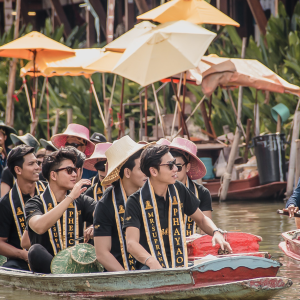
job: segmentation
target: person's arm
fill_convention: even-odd
[[[19,249],[7,243],[8,238],[2,237],[0,237],[0,255],[4,256],[8,258],[14,259],[14,258],[23,260],[28,261],[28,253],[27,251],[23,249]]]
[[[156,258],[152,256],[145,249],[139,242],[140,236],[140,231],[138,228],[134,227],[127,227],[126,230],[126,240],[127,250],[134,258],[140,262],[140,263],[145,264],[145,260],[146,261],[146,265],[151,269],[162,269],[162,267]]]
[[[297,186],[293,193],[286,203],[286,207],[282,210],[290,212],[289,213],[289,218],[294,217],[294,213],[295,213],[299,210],[300,194],[300,178],[297,185]]]
[[[3,197],[10,191],[11,187],[7,184],[3,182],[1,182],[1,198]]]
[[[109,236],[98,236],[94,238],[94,245],[95,247],[97,260],[101,263],[106,270],[110,272],[120,271],[124,271],[124,269],[118,261],[111,253],[111,237]]]
[[[45,214],[41,215],[35,215],[30,218],[28,223],[32,230],[38,234],[43,234],[56,223],[67,209],[71,203],[83,193],[86,189],[86,187],[81,188],[83,185],[87,185],[90,181],[86,179],[83,179],[76,183],[71,192],[61,203],[51,210]]]
[[[222,250],[227,249],[232,254],[232,250],[229,243],[225,241],[223,235],[218,231],[213,231],[217,229],[217,227],[213,222],[213,221],[206,216],[201,212],[199,208],[198,207],[194,214],[193,213],[190,217],[194,220],[201,230],[210,235],[213,236],[212,241],[212,245],[215,246],[217,242],[217,244],[219,244]]]
[[[25,230],[23,235],[22,238],[21,242],[21,246],[23,249],[27,249],[28,250],[31,246],[31,244],[28,233],[28,230]]]

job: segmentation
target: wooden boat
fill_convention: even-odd
[[[284,239],[284,241],[280,243],[279,244],[279,248],[288,256],[296,260],[299,260],[300,262],[300,230],[293,230],[281,234]]]
[[[245,256],[239,257],[225,257],[203,262],[191,267],[185,268],[139,271],[126,271],[122,272],[56,275],[52,274],[47,275],[9,269],[0,267],[0,285],[44,293],[49,293],[105,299],[113,298],[124,299],[239,299],[266,299],[293,284],[288,278],[275,277],[280,266],[278,262],[265,258]]]
[[[259,176],[257,175],[249,179],[233,180],[230,182],[227,197],[227,199],[236,200],[265,199],[272,197],[277,198],[283,196],[286,186],[287,182],[273,182],[268,184],[262,185],[259,184]],[[221,186],[220,179],[214,179],[212,180],[204,180],[203,184],[210,192],[213,200],[219,200],[219,196],[218,194]]]
[[[262,240],[261,236],[257,236],[249,233],[237,232],[229,232],[224,235],[225,240],[229,242],[233,251],[234,255],[250,255],[254,256],[270,258],[270,254],[266,252],[259,252],[259,244]],[[208,235],[195,234],[186,238],[189,260],[192,260],[203,257],[210,254],[215,256],[227,254],[221,250],[219,244],[214,247],[212,245],[212,237]]]

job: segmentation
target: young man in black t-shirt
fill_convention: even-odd
[[[178,177],[177,174],[176,159],[170,154],[168,146],[162,145],[157,146],[150,146],[143,151],[141,157],[141,169],[149,179],[140,190],[129,197],[127,202],[123,227],[126,232],[126,242],[128,252],[138,261],[137,268],[139,269],[143,268],[158,269],[172,267],[188,267],[188,260],[185,236],[184,215],[190,216],[200,228],[213,237],[212,241],[213,245],[219,243],[222,249],[226,248],[231,252],[231,247],[224,239],[220,229],[217,228],[214,223],[199,210],[200,203],[196,196],[180,182],[176,181]]]
[[[48,180],[49,184],[42,195],[34,197],[27,202],[25,206],[26,214],[26,222],[28,229],[31,245],[28,255],[29,264],[32,271],[43,273],[51,273],[50,267],[53,256],[63,249],[73,246],[78,243],[77,239],[83,235],[83,222],[86,221],[92,223],[93,219],[93,214],[96,203],[92,198],[82,195],[86,188],[82,186],[90,184],[89,179],[82,179],[76,183],[78,169],[75,167],[77,158],[76,153],[73,148],[62,148],[46,157],[43,163],[42,170],[43,176]],[[91,237],[85,235],[85,242]],[[71,191],[68,195],[69,189]]]
[[[27,201],[32,197],[41,193],[45,188],[46,183],[39,182],[39,167],[37,163],[37,159],[34,154],[34,148],[26,145],[20,145],[11,150],[8,156],[8,167],[10,171],[17,180],[13,187],[0,201],[0,254],[7,257],[8,261],[4,265],[4,267],[17,269],[28,270],[28,252],[21,247],[21,240],[24,235],[28,234],[25,228],[25,212],[24,207]]]
[[[140,145],[136,143],[128,136],[124,136],[110,147],[105,153],[107,157],[108,167],[108,172],[101,184],[108,185],[112,184],[112,186],[106,189],[102,198],[97,204],[94,217],[94,244],[98,261],[104,266],[106,270],[111,272],[116,271],[135,270],[135,261],[133,257],[127,253],[124,233],[122,227],[127,199],[131,194],[135,192],[143,185],[147,178],[140,169],[140,155],[145,145]]]

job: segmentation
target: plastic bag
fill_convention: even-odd
[[[216,171],[215,174],[216,172],[216,177],[220,177],[226,172],[227,164],[227,163],[224,156],[223,150],[221,150],[220,154],[216,162],[215,163],[214,167]]]

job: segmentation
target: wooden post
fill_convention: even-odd
[[[165,126],[160,110],[158,101],[155,88],[153,82],[152,85],[153,93],[154,97],[156,106],[156,108],[159,116],[161,127],[162,125],[163,137],[165,137]]]
[[[232,171],[234,164],[235,159],[239,149],[239,143],[241,134],[241,130],[239,124],[241,124],[242,106],[243,87],[241,85],[239,89],[238,107],[237,116],[238,114],[237,121],[237,126],[234,138],[234,140],[230,153],[227,166],[226,171],[223,176],[223,184],[221,188],[220,201],[226,200],[228,190],[231,178]],[[242,58],[246,57],[245,56],[247,38],[243,38],[242,51]]]
[[[281,118],[279,114],[277,116],[277,122],[276,133],[280,133],[281,131]]]
[[[107,38],[107,43],[110,43],[114,38],[114,24],[115,6],[115,0],[108,0],[107,3],[107,24],[106,28],[107,32],[106,34]]]
[[[145,118],[145,135],[147,138],[148,134],[148,124],[147,120],[148,110],[148,102],[147,89],[147,85],[145,88],[145,97],[144,102]]]
[[[135,142],[135,121],[134,117],[129,117],[129,135]]]
[[[246,143],[244,155],[244,163],[247,163],[248,159],[248,150],[250,149],[248,149],[250,138],[251,125],[252,121],[251,119],[247,119],[246,137]]]
[[[60,109],[56,109],[55,120],[54,126],[52,128],[52,135],[53,135],[57,134],[58,130],[59,122],[59,113]]]
[[[266,33],[267,19],[260,2],[259,0],[247,0],[249,6],[251,10],[253,16],[259,28],[260,32],[264,37]]]
[[[16,69],[17,59],[14,58],[11,63],[10,66],[8,81],[7,96],[6,108],[5,123],[10,126],[14,126],[14,100],[13,96],[15,87],[15,83]],[[21,0],[17,0],[16,3],[16,15],[14,31],[14,39],[18,38],[19,34],[20,11],[21,5]]]
[[[66,110],[67,114],[67,127],[71,122],[72,124],[73,118],[73,110],[74,109],[70,108]]]
[[[136,19],[135,18],[134,12],[135,10],[135,6],[133,0],[125,0],[125,30],[127,31],[133,28]]]
[[[122,137],[123,121],[123,108],[124,92],[124,87],[125,79],[123,76],[122,81],[121,98],[120,106],[119,111],[119,120],[120,124],[119,129],[118,138],[121,138]]]
[[[67,37],[71,34],[72,30],[67,18],[63,9],[62,5],[61,5],[59,0],[50,0],[51,3],[54,10],[55,10],[57,19],[60,25],[63,24],[64,26],[64,33],[65,37]]]
[[[86,48],[91,48],[95,42],[96,41],[95,36],[95,31],[94,18],[91,13],[88,6],[87,8],[86,6],[86,14],[85,16],[87,25],[86,28]]]
[[[296,111],[294,115],[294,124],[290,149],[290,156],[288,174],[287,184],[286,193],[286,198],[288,198],[292,195],[294,182],[295,169],[296,153],[296,145],[295,141],[299,138],[300,120],[300,111]]]
[[[205,126],[207,132],[211,134],[212,134],[211,129],[209,122],[209,121],[205,105],[205,102],[203,101],[200,106],[200,109],[201,113]],[[210,136],[209,135],[209,140],[213,140],[214,139]]]

